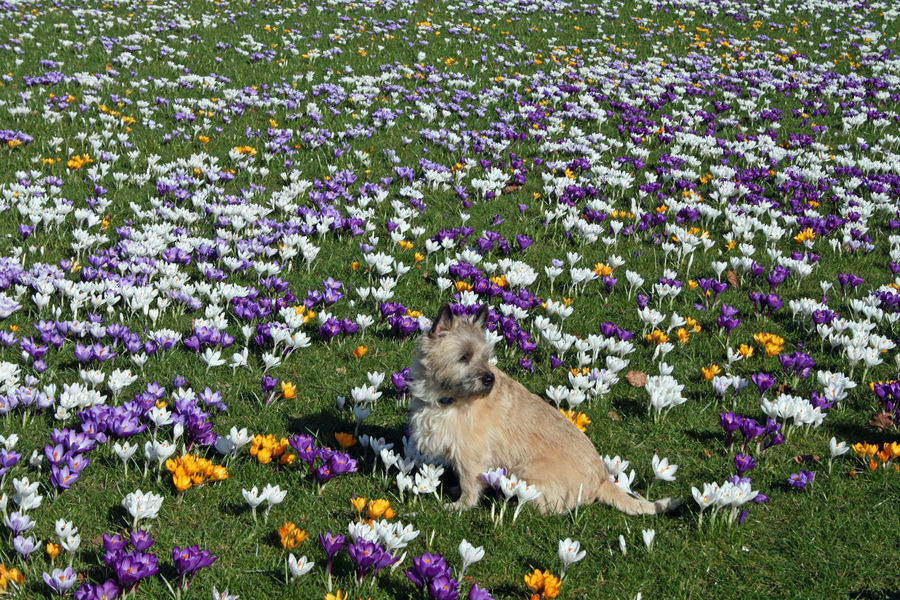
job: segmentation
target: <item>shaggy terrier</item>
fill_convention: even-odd
[[[462,493],[454,507],[467,508],[477,505],[485,484],[480,474],[494,467],[505,467],[542,493],[535,501],[540,511],[566,512],[577,505],[598,502],[610,505],[628,514],[655,514],[671,510],[682,504],[678,499],[668,498],[652,502],[631,497],[611,480],[605,465],[589,438],[558,411],[492,364],[492,345],[487,342],[484,332],[488,305],[483,305],[471,319],[456,318],[445,303],[434,321],[431,330],[420,340],[411,369],[410,427],[417,447],[424,454],[442,457],[452,466],[459,478]]]

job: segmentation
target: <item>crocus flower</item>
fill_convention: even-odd
[[[458,596],[458,582],[446,574],[441,574],[434,578],[429,584],[428,589],[430,597],[434,600],[457,600]]]
[[[66,594],[71,587],[77,582],[77,577],[75,572],[70,566],[65,569],[54,568],[51,574],[45,572],[42,574],[44,582],[59,596]]]
[[[477,583],[472,585],[469,592],[468,600],[493,600],[493,597],[485,590],[479,587]]]
[[[803,470],[798,473],[792,473],[788,478],[788,484],[794,487],[805,491],[807,487],[814,479],[815,473]]]
[[[658,479],[665,481],[675,481],[675,474],[678,469],[678,465],[672,464],[670,465],[667,458],[660,459],[656,453],[652,458],[652,465],[655,477]]]
[[[757,387],[761,396],[763,396],[768,389],[774,385],[775,381],[774,377],[767,373],[760,372],[751,375],[750,379]]]
[[[18,512],[13,512],[4,517],[4,523],[11,532],[13,536],[17,536],[33,528],[36,523],[26,513],[17,511]]]
[[[213,555],[207,550],[200,550],[196,544],[192,546],[183,548],[175,546],[172,551],[173,562],[177,571],[179,576],[178,580],[179,586],[182,591],[186,591],[189,587],[192,580],[197,571],[213,564],[216,560],[218,556]]]
[[[287,564],[290,571],[291,578],[295,580],[298,579],[310,571],[313,567],[315,563],[312,561],[308,561],[307,556],[302,556],[298,559],[291,553],[287,559]]]
[[[75,600],[113,600],[119,597],[121,590],[114,580],[111,579],[101,584],[94,585],[85,583],[75,592]]]
[[[344,536],[337,534],[332,534],[330,531],[325,534],[320,534],[319,539],[320,543],[325,551],[328,561],[327,570],[330,576],[331,573],[332,563],[335,556],[340,550],[343,547],[345,540]]]
[[[580,549],[580,542],[571,540],[569,537],[564,540],[560,540],[558,544],[558,556],[562,564],[561,571],[560,580],[564,579],[567,570],[570,565],[580,561],[586,556],[586,551]]]
[[[463,563],[458,576],[458,579],[462,579],[467,568],[473,564],[483,559],[485,552],[483,546],[475,547],[466,540],[464,539],[459,543],[458,551]]]
[[[735,431],[739,430],[744,417],[731,412],[720,413],[720,423],[727,434],[727,439],[729,447],[731,447],[733,434]]]
[[[151,492],[144,493],[139,489],[134,492],[130,493],[122,500],[121,504],[129,513],[133,518],[132,528],[136,529],[138,522],[144,519],[152,519],[156,518],[163,502],[163,497]]]
[[[426,553],[413,559],[413,566],[405,571],[406,577],[420,589],[427,589],[431,581],[437,576],[449,573],[450,569],[446,562],[440,554],[432,554]]]
[[[846,453],[851,449],[846,442],[842,442],[838,443],[835,437],[832,437],[829,442],[830,455],[829,460],[829,470],[830,470],[833,459]]]
[[[756,461],[748,454],[737,453],[734,458],[734,465],[739,477],[743,477],[744,473],[750,470],[756,466]]]
[[[654,529],[643,529],[642,532],[642,537],[645,545],[648,550],[651,550],[656,533]]]
[[[13,549],[26,561],[31,554],[39,548],[41,543],[40,540],[36,541],[34,540],[33,536],[25,537],[18,535],[13,540]]]
[[[378,543],[359,537],[356,542],[348,546],[348,551],[351,557],[357,565],[357,581],[361,582],[366,573],[374,566],[384,552],[383,547]]]

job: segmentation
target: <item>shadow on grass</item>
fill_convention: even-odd
[[[713,444],[718,443],[723,444],[727,447],[727,441],[723,433],[718,431],[698,431],[694,429],[689,429],[684,433],[691,438],[697,441]]]
[[[896,441],[897,437],[897,433],[886,430],[878,430],[871,426],[845,422],[835,422],[829,424],[826,420],[825,427],[830,425],[830,429],[838,440],[845,441],[850,445],[860,442],[865,442],[880,445]]]
[[[348,411],[339,411],[335,409],[327,409],[304,415],[293,415],[287,417],[287,430],[290,435],[299,434],[309,434],[315,436],[317,444],[333,446],[335,442],[334,434],[342,432],[352,433],[355,427],[352,418],[352,414]],[[395,450],[401,446],[402,436],[406,434],[405,426],[380,426],[364,424],[360,428],[360,433],[376,438],[382,438],[387,442],[393,442]]]
[[[613,408],[624,418],[628,417],[635,418],[645,417],[647,413],[646,404],[640,402],[635,398],[626,396],[622,397],[613,398],[611,403]]]
[[[858,590],[850,593],[848,598],[855,600],[900,600],[900,591],[896,590],[889,591],[879,590]]]

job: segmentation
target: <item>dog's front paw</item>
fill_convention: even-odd
[[[471,507],[466,504],[460,499],[455,502],[448,502],[443,505],[444,509],[454,511],[462,511],[467,509]]]

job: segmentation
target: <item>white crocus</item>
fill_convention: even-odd
[[[586,551],[580,549],[580,542],[571,540],[569,537],[564,540],[560,540],[558,546],[558,555],[562,564],[560,580],[564,579],[567,569],[570,565],[580,561],[586,556]]]
[[[287,563],[292,579],[298,579],[310,571],[314,565],[314,561],[309,561],[306,556],[301,556],[299,559],[295,558],[293,554],[290,554],[287,560]]]
[[[250,506],[254,522],[257,520],[256,514],[256,510],[258,506],[267,500],[267,487],[261,494],[257,487],[253,486],[250,490],[242,489],[242,495],[245,500]]]
[[[655,477],[658,479],[665,481],[675,481],[675,474],[678,469],[678,465],[670,464],[669,463],[667,458],[660,459],[657,454],[654,454],[652,461],[652,465]]]
[[[656,533],[654,529],[643,529],[642,534],[643,540],[645,545],[648,550],[652,550],[652,547]]]
[[[61,546],[69,553],[74,553],[79,549],[81,541],[80,535],[76,533],[65,538],[61,540]]]
[[[265,512],[265,520],[267,521],[272,508],[283,501],[287,494],[287,490],[281,490],[280,486],[276,485],[274,486],[267,484],[262,493],[265,498],[267,505]]]
[[[832,437],[829,442],[830,454],[828,465],[829,473],[831,472],[833,459],[842,455],[848,452],[850,448],[848,446],[846,442],[837,442],[836,438]]]
[[[838,443],[835,437],[832,437],[829,442],[831,458],[834,458],[842,455],[848,452],[849,448],[846,442],[842,442]]]
[[[216,350],[210,347],[205,350],[200,356],[201,360],[207,365],[207,373],[210,368],[223,365],[226,361],[221,358],[221,350]]]
[[[467,568],[473,564],[483,559],[485,555],[485,551],[483,546],[475,547],[465,539],[462,539],[458,547],[458,551],[463,563],[457,578],[461,581]]]
[[[163,497],[151,492],[144,493],[139,489],[134,492],[130,493],[123,499],[121,504],[129,513],[133,517],[132,528],[135,531],[139,522],[145,519],[152,519],[156,518],[163,502]]]

